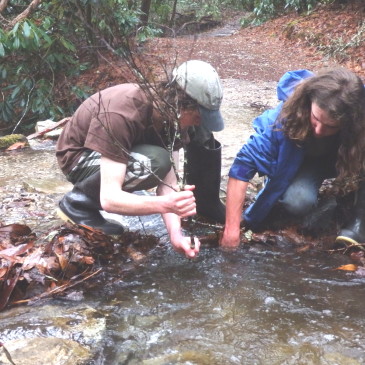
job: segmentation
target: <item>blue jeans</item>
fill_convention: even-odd
[[[334,162],[327,159],[315,159],[305,159],[298,171],[292,182],[278,203],[288,212],[292,214],[301,216],[307,214],[317,205],[319,189],[325,179],[336,177],[336,172]]]

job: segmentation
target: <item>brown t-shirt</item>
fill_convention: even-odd
[[[166,148],[168,141],[162,134],[162,130],[155,126],[152,121],[153,106],[142,89],[137,84],[121,84],[101,91],[91,96],[82,103],[65,127],[58,140],[56,148],[56,154],[59,165],[64,173],[69,173],[77,163],[82,153],[87,149],[93,150],[112,160],[123,163],[127,163],[129,153],[132,147],[138,144],[149,144],[156,145]]]

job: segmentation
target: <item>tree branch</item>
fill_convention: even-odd
[[[0,13],[2,13],[5,9],[7,7],[8,3],[9,0],[0,0]]]
[[[2,14],[2,12],[6,9],[9,0],[0,0],[0,23],[1,25],[4,29],[8,27],[9,22]]]
[[[31,12],[35,10],[42,1],[43,0],[32,0],[31,2],[26,9],[12,20],[9,23],[9,27],[14,27],[15,25],[16,24],[22,20],[28,17]],[[0,0],[5,2],[7,0]]]

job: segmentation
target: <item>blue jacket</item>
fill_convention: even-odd
[[[266,176],[267,178],[264,188],[259,192],[254,203],[249,206],[244,213],[244,218],[249,227],[253,228],[257,228],[267,215],[276,202],[278,201],[289,186],[304,158],[304,149],[300,147],[293,141],[284,136],[282,132],[272,127],[281,111],[283,103],[293,91],[298,82],[313,75],[310,71],[304,70],[286,72],[279,81],[277,88],[278,99],[282,102],[274,109],[268,110],[254,120],[253,125],[255,132],[241,149],[238,153],[229,171],[229,176],[236,179],[248,182],[257,173],[261,176]]]

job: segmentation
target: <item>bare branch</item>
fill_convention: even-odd
[[[9,27],[14,27],[17,23],[26,18],[35,10],[42,1],[43,0],[32,0],[30,4],[28,6],[24,11],[9,22]]]
[[[2,13],[4,11],[8,4],[9,0],[0,0],[0,13]]]
[[[3,17],[0,12],[0,25],[5,29],[7,29],[9,25],[9,21],[4,17]]]
[[[6,9],[9,0],[0,0],[0,24],[4,29],[8,27],[9,23],[9,22],[2,14],[2,12]]]
[[[22,121],[26,114],[27,113],[30,100],[30,96],[34,89],[36,85],[35,82],[34,82],[32,87],[28,94],[27,101],[23,114],[20,119],[15,126],[12,132],[13,133],[15,133],[15,131],[18,127]]]

